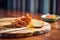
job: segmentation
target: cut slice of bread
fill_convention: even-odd
[[[11,25],[11,23],[9,22],[0,22],[0,28],[1,28],[5,26]]]
[[[31,21],[31,25],[32,23],[34,27],[43,27],[44,23],[42,20],[32,19]]]

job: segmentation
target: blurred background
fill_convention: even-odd
[[[15,12],[13,13],[16,14],[20,15],[18,14],[19,12],[23,12],[36,13],[44,14],[48,13],[60,15],[60,0],[0,0],[0,14],[1,16],[6,15],[11,15],[10,11],[11,12]],[[16,12],[18,11],[18,13]],[[6,13],[8,14],[5,14]],[[13,15],[13,14],[12,13],[12,15]]]

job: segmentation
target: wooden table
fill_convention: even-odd
[[[52,28],[50,32],[49,33],[40,35],[28,37],[22,38],[0,38],[0,40],[60,40],[60,19],[55,22],[51,22],[50,25],[51,23],[51,28]],[[38,17],[39,14],[36,14],[35,18],[41,19],[39,15]]]

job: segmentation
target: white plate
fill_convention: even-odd
[[[41,18],[46,18],[46,15],[42,15]],[[58,15],[56,19],[60,19],[60,15],[59,17]]]

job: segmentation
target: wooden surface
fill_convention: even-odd
[[[0,38],[0,40],[60,40],[60,19],[55,22],[52,22],[50,23],[52,28],[50,32],[49,33],[40,35],[28,37],[22,38]],[[38,13],[35,17],[39,19],[41,19],[39,14]],[[0,16],[0,17],[4,17],[2,16]],[[36,16],[39,15],[38,17]],[[4,14],[4,16],[5,16],[5,15]]]
[[[45,22],[44,23],[44,24],[42,28],[25,28],[27,27],[21,28],[12,28],[14,29],[9,28],[5,30],[3,30],[1,31],[0,29],[0,37],[6,37],[4,38],[8,37],[12,38],[15,37],[21,37],[19,38],[23,37],[21,38],[26,37],[27,37],[39,35],[45,34],[49,32],[50,32],[51,28],[51,25],[49,23]],[[23,29],[25,30],[20,30]],[[13,30],[14,30],[14,31],[13,32]],[[11,36],[9,36],[9,35],[10,35]]]

